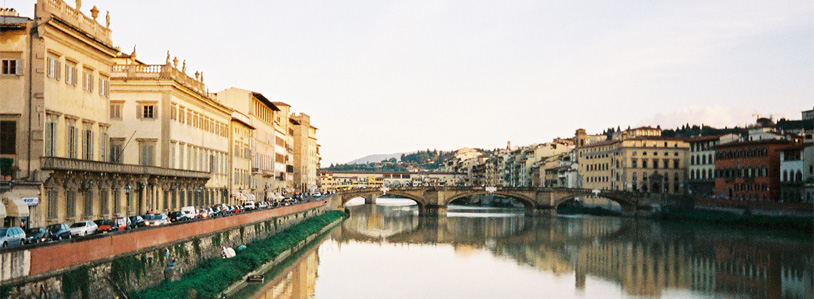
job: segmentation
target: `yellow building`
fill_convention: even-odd
[[[0,27],[0,95],[2,142],[0,146],[0,158],[11,159],[12,168],[3,170],[3,180],[14,179],[16,183],[13,189],[3,194],[7,220],[3,225],[18,225],[20,221],[28,222],[28,226],[42,226],[50,223],[79,221],[109,214],[116,209],[108,202],[95,199],[107,199],[113,185],[109,176],[99,174],[100,170],[130,174],[130,169],[105,164],[108,158],[107,136],[110,125],[108,114],[109,78],[112,59],[118,51],[112,44],[110,28],[95,21],[98,14],[87,10],[88,15],[60,1],[38,0],[36,6],[37,21],[24,17],[9,9],[4,10]]]
[[[612,140],[595,143],[578,148],[579,171],[582,181],[582,188],[595,189],[619,190],[675,194],[684,193],[687,177],[687,157],[689,149],[689,145],[684,139],[658,136],[641,136],[620,140]]]
[[[294,167],[293,163],[294,157],[294,143],[293,139],[294,133],[289,115],[291,111],[291,106],[283,102],[271,102],[280,109],[280,114],[275,114],[274,121],[275,145],[275,173],[277,173],[280,179],[278,184],[274,189],[283,190],[287,195],[299,191],[294,189]]]

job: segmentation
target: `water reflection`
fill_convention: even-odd
[[[812,270],[814,266],[814,247],[809,236],[790,236],[778,237],[776,233],[743,229],[727,229],[678,223],[664,224],[642,220],[592,217],[523,217],[522,211],[493,210],[486,214],[484,209],[450,209],[447,217],[418,217],[415,207],[400,205],[363,205],[351,207],[353,216],[332,232],[330,239],[321,245],[319,251],[329,254],[324,275],[317,279],[317,269],[320,259],[316,250],[302,257],[294,268],[279,278],[279,282],[256,298],[310,298],[316,293],[317,298],[352,298],[350,294],[332,291],[336,285],[351,284],[358,271],[380,270],[394,277],[426,276],[426,269],[410,267],[367,268],[346,249],[373,244],[377,260],[369,262],[386,264],[388,259],[404,259],[407,253],[420,253],[444,271],[467,271],[449,257],[434,257],[447,246],[451,246],[455,256],[464,257],[484,252],[499,260],[511,259],[522,268],[533,269],[544,276],[529,279],[565,291],[557,296],[587,297],[604,296],[693,297],[814,298]],[[414,292],[416,286],[407,280],[402,284],[388,280],[388,289],[394,297],[403,298],[406,291]],[[498,285],[505,297],[523,297],[516,286]],[[437,290],[428,290],[420,296],[441,298],[450,297]],[[338,271],[332,270],[335,264],[351,260],[357,264]],[[330,286],[321,294],[314,283]],[[467,259],[464,263],[489,263],[474,259]],[[524,270],[518,269],[513,274],[529,276]],[[474,282],[471,288],[484,287],[482,283]]]

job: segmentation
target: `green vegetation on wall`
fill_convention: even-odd
[[[219,298],[221,292],[240,279],[246,274],[304,240],[310,235],[316,233],[329,224],[345,216],[341,211],[331,211],[319,216],[308,219],[284,231],[264,239],[246,244],[246,249],[239,252],[236,257],[229,259],[215,258],[202,261],[197,268],[185,274],[181,280],[171,282],[167,281],[161,284],[145,290],[130,298],[190,298],[190,290],[195,290],[193,298]]]
[[[90,298],[90,271],[88,266],[84,265],[72,271],[65,272],[62,277],[62,291],[66,299],[70,299],[78,291],[80,291],[83,299]]]

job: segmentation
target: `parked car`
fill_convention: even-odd
[[[197,214],[196,210],[194,206],[186,206],[181,208],[181,211],[186,219],[193,219],[197,218]]]
[[[188,220],[181,211],[174,211],[169,213],[168,217],[170,222],[177,222],[181,221]]]
[[[323,195],[319,192],[316,192],[312,195],[315,197],[320,197]]]
[[[131,228],[135,228],[144,227],[145,225],[144,220],[142,216],[137,215],[135,216],[131,216],[130,219],[131,222],[130,225]]]
[[[80,221],[72,224],[69,228],[72,236],[86,236],[97,232],[97,224],[92,221]]]
[[[145,215],[144,220],[145,225],[148,226],[157,226],[170,224],[169,218],[165,214],[161,213],[157,214]]]
[[[247,201],[243,204],[243,208],[248,211],[253,210],[254,210],[257,208],[254,201],[250,200],[248,201]]]
[[[131,222],[130,218],[126,217],[116,217],[112,219],[113,225],[113,231],[122,231],[127,230],[131,228]]]
[[[48,235],[51,240],[56,240],[71,239],[71,232],[69,227],[67,223],[58,223],[52,224],[47,226],[46,228]]]
[[[30,228],[26,230],[26,235],[25,244],[32,244],[44,242],[48,240],[47,230],[43,227],[36,227],[34,228]]]
[[[25,232],[19,227],[4,227],[0,229],[0,248],[5,248],[21,246],[24,244],[26,236]]]
[[[112,220],[108,219],[98,219],[100,220],[96,220],[92,221],[97,225],[97,232],[102,233],[104,233],[109,232],[114,230],[114,224]]]
[[[201,209],[198,211],[197,218],[203,219],[205,219],[209,218],[210,214],[208,209]]]

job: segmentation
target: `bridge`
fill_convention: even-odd
[[[447,206],[455,200],[481,194],[494,194],[514,198],[523,204],[528,215],[555,214],[557,206],[566,201],[580,197],[591,196],[597,196],[606,198],[619,204],[626,215],[637,215],[649,213],[655,206],[674,205],[680,205],[689,202],[691,205],[691,197],[683,195],[608,190],[568,188],[500,187],[459,187],[437,187],[365,188],[345,190],[338,192],[331,197],[332,205],[336,208],[343,206],[352,199],[360,197],[365,198],[365,203],[375,203],[376,198],[386,194],[411,199],[418,204],[419,215],[426,216],[446,216]]]

